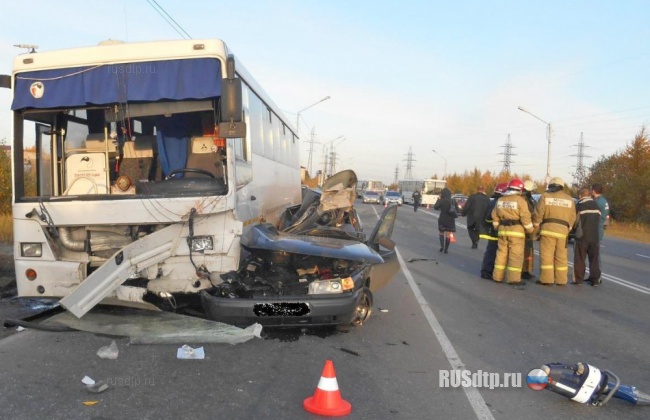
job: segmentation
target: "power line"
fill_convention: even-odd
[[[181,25],[176,22],[164,9],[164,8],[157,3],[156,0],[147,0],[148,3],[158,12],[161,17],[167,21],[178,34],[185,39],[192,39],[192,37],[183,29]]]

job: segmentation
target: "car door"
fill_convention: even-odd
[[[366,243],[368,247],[379,253],[385,262],[377,264],[372,264],[372,269],[370,290],[373,294],[392,282],[395,276],[401,269],[399,261],[396,255],[395,244],[391,238],[397,213],[398,206],[394,203],[385,208],[379,220],[375,226]]]

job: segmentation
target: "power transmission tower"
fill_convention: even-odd
[[[310,140],[306,142],[309,144],[308,162],[307,166],[309,175],[311,177],[313,176],[312,169],[312,157],[314,145],[314,143],[318,143],[315,139],[315,127],[312,127],[310,134]]]
[[[396,164],[394,179],[394,185],[398,185],[399,169],[399,164]]]
[[[413,156],[412,148],[410,146],[408,152],[407,157],[405,160],[406,162],[405,179],[413,179],[412,168],[413,170],[413,163],[415,160]]]
[[[577,161],[576,170],[573,174],[573,184],[577,186],[583,185],[587,177],[586,173],[586,169],[584,165],[584,158],[591,157],[584,154],[585,146],[583,137],[583,133],[581,132],[579,143],[577,144],[578,150],[577,154],[570,156],[577,156]]]
[[[508,134],[506,143],[503,147],[505,152],[501,153],[505,158],[500,162],[503,162],[502,172],[510,173],[511,168],[511,164],[515,162],[512,161],[512,156],[516,156],[511,150],[516,147],[512,145],[511,140],[510,134]]]

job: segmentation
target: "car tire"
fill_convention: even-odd
[[[368,287],[363,287],[361,295],[358,305],[357,305],[354,317],[351,323],[355,326],[360,326],[370,317],[372,310],[373,301],[373,297],[372,293]]]

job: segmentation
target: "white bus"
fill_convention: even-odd
[[[20,55],[15,59],[11,77],[2,77],[3,86],[13,88],[13,201],[14,253],[19,296],[62,297],[61,305],[80,317],[106,296],[138,302],[146,294],[169,300],[173,292],[194,294],[211,286],[211,280],[226,272],[237,269],[240,259],[240,237],[251,225],[263,221],[275,223],[286,207],[301,203],[299,144],[293,127],[222,41],[209,39],[137,43],[108,42],[90,47]]]
[[[398,182],[399,190],[401,193],[405,204],[413,204],[412,194],[417,190],[422,192],[423,190],[424,181],[420,179],[416,180],[417,179],[410,179],[406,180],[402,180]]]
[[[437,202],[440,197],[442,189],[446,187],[446,180],[430,179],[425,179],[424,182],[422,194],[422,206],[433,206]]]
[[[385,189],[384,183],[381,181],[369,180],[371,181],[365,181],[363,187],[364,191],[368,190],[380,192],[382,195]]]

